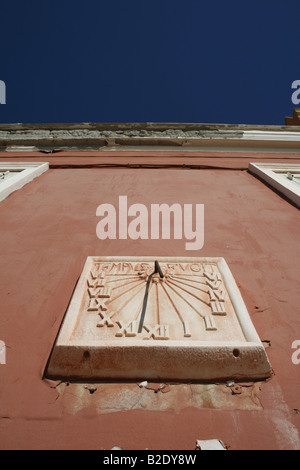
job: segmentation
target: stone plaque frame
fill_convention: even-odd
[[[300,186],[299,182],[300,172],[300,165],[298,164],[265,163],[249,163],[249,172],[256,175],[286,197],[286,198],[292,202],[300,209]],[[297,175],[297,178],[288,179],[287,174],[293,175],[293,173]]]
[[[49,378],[75,380],[187,380],[191,381],[258,380],[270,377],[272,370],[264,348],[253,325],[236,283],[224,258],[108,257],[89,256],[86,262],[63,321],[49,359],[45,374]],[[141,312],[147,308],[143,323]],[[152,291],[145,293],[151,283]],[[160,270],[153,270],[157,262]]]
[[[14,174],[8,178],[2,181],[0,185],[0,202],[8,197],[12,193],[20,189],[26,184],[30,182],[37,177],[49,169],[49,163],[45,162],[12,162],[0,161],[0,172],[10,172]]]

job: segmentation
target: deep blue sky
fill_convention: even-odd
[[[206,2],[199,0],[131,0],[55,1],[12,1],[2,2],[0,10],[0,30],[1,50],[0,79],[6,82],[6,105],[0,105],[0,123],[101,122],[183,122],[261,124],[284,124],[284,117],[292,114],[294,106],[291,100],[291,85],[294,80],[300,80],[300,0],[221,0]]]

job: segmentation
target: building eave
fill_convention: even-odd
[[[286,126],[265,126],[222,124],[170,123],[90,123],[66,124],[0,124],[0,151],[36,151],[43,150],[47,151],[70,150],[105,150],[115,148],[127,150],[131,148],[136,149],[148,147],[160,148],[159,147],[177,150],[183,146],[185,150],[190,149],[219,147],[234,148],[267,148],[271,149],[285,148],[300,149],[300,127]]]

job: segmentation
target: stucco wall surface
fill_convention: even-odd
[[[197,439],[220,439],[231,449],[300,449],[300,366],[292,362],[292,343],[300,338],[299,301],[299,246],[300,223],[299,210],[244,169],[247,165],[243,162],[230,169],[61,168],[52,168],[35,180],[10,196],[0,204],[0,338],[6,344],[6,364],[0,364],[0,449],[111,449],[115,444],[127,449],[194,449]],[[265,382],[240,385],[239,393],[235,393],[225,384],[169,384],[164,393],[150,386],[144,390],[136,383],[67,384],[46,380],[43,376],[47,361],[73,291],[87,257],[92,255],[115,256],[191,256],[224,257],[235,277],[253,323],[264,344],[274,371],[273,377]],[[99,240],[96,235],[96,208],[103,203],[118,205],[119,195],[127,195],[129,204],[140,203],[149,207],[155,203],[205,204],[205,239],[203,248],[195,253],[186,251],[184,240]],[[232,161],[221,160],[230,168]]]

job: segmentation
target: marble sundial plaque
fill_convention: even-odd
[[[66,313],[48,363],[46,374],[49,378],[98,379],[189,380],[262,379],[271,376],[271,367],[264,348],[254,328],[238,288],[224,258],[163,258],[141,257],[88,257]]]

